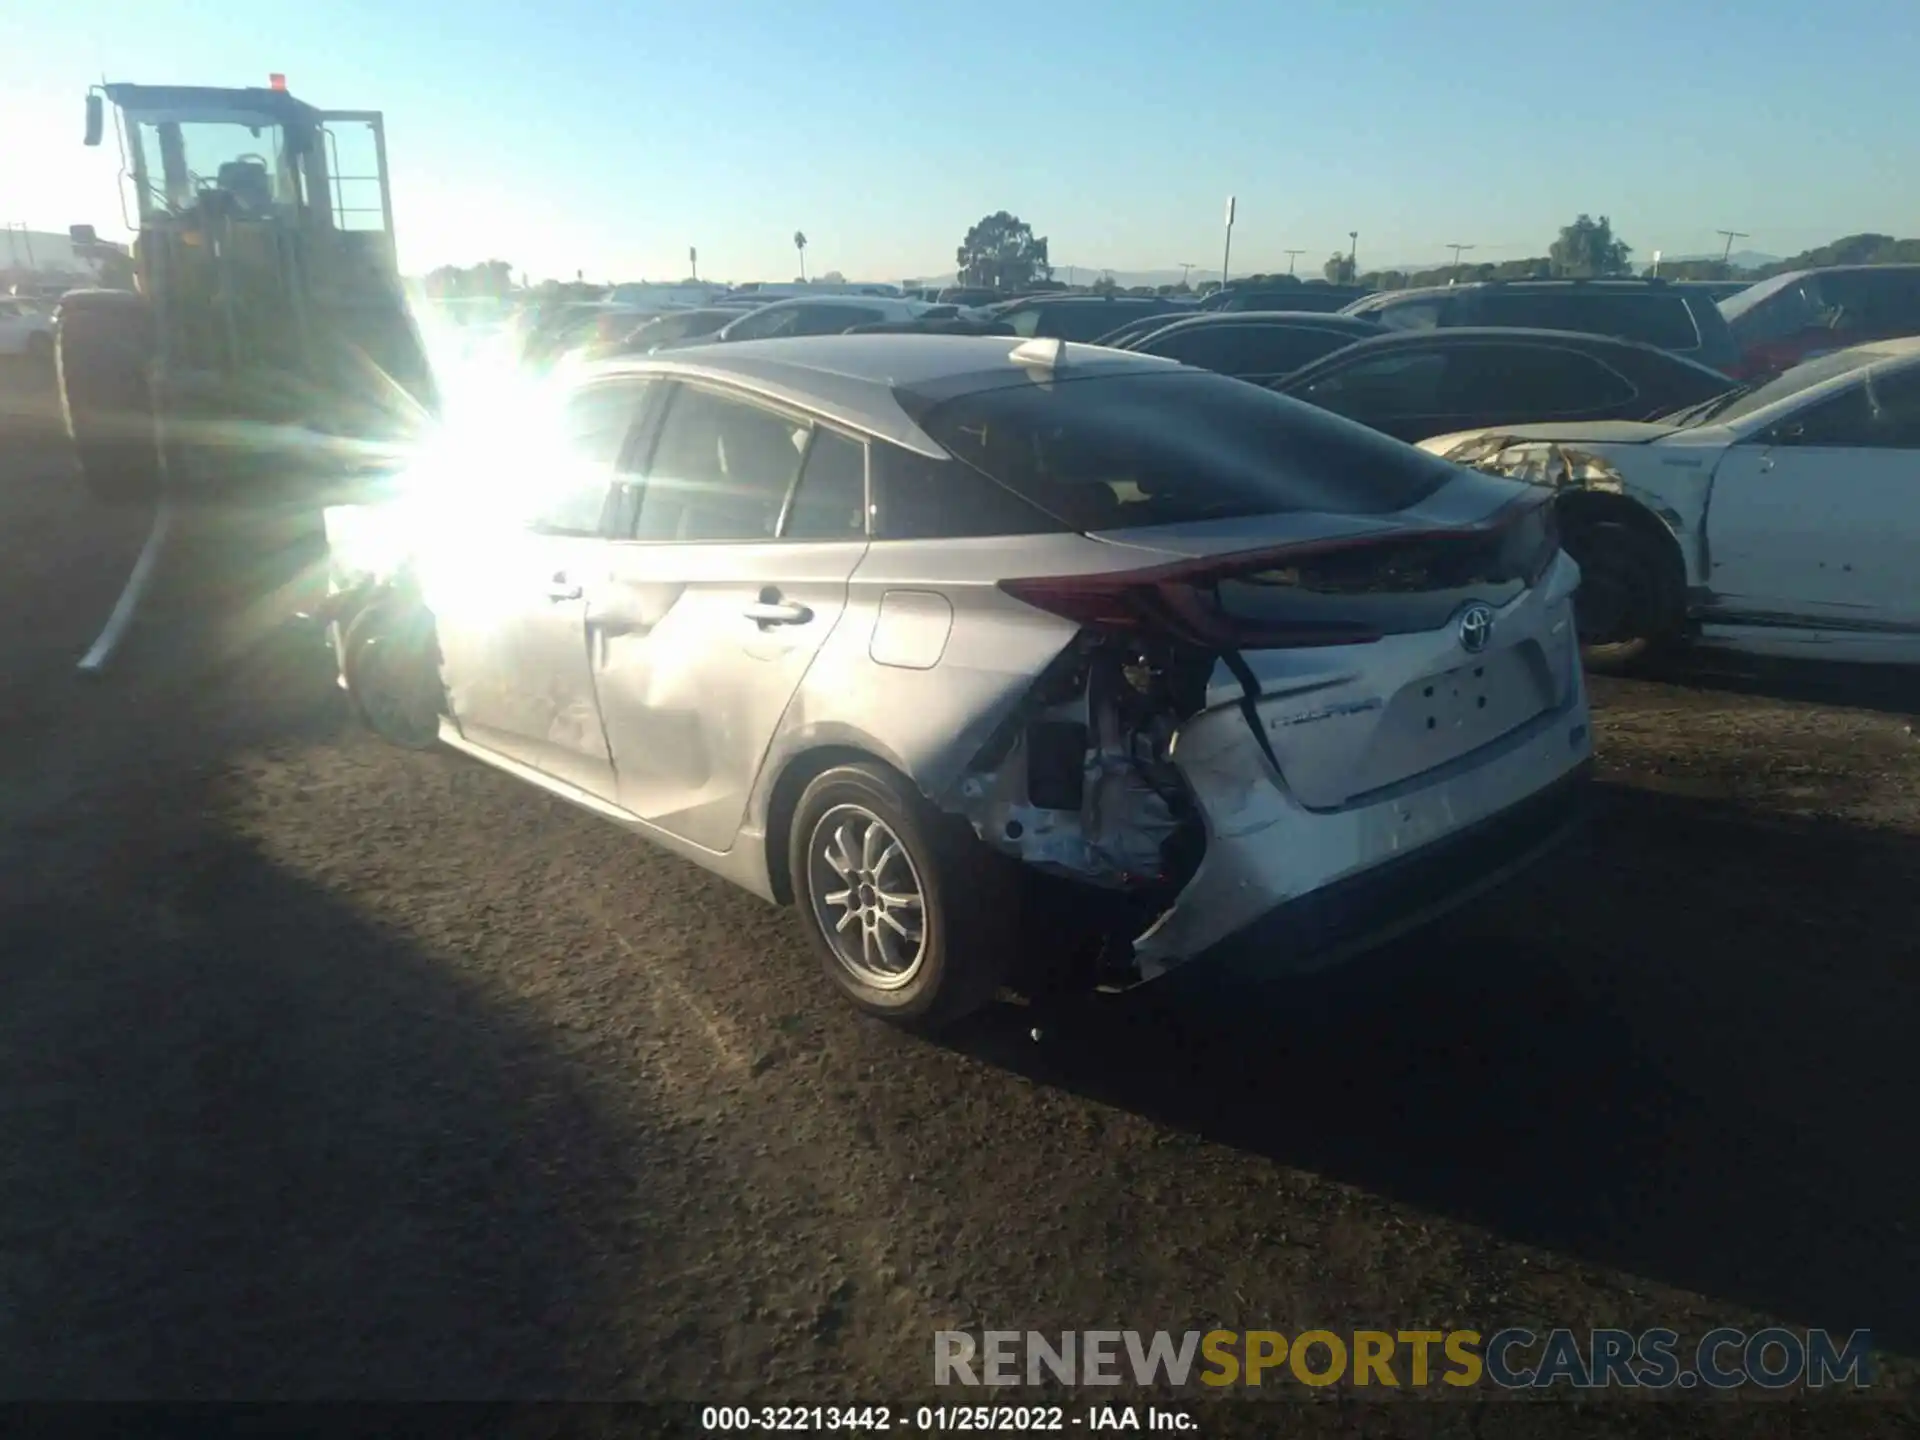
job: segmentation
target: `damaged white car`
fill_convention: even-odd
[[[1423,449],[1494,474],[1531,481],[1557,495],[1564,544],[1582,568],[1577,620],[1590,666],[1620,667],[1679,641],[1770,656],[1920,664],[1920,586],[1912,560],[1912,538],[1920,521],[1920,337],[1875,342],[1808,361],[1762,384],[1744,386],[1651,423],[1550,423],[1444,435],[1423,442]]]
[[[1158,359],[1044,340],[875,335],[742,343],[617,361],[570,384],[551,431],[513,417],[418,501],[328,512],[342,681],[375,728],[406,743],[451,745],[628,828],[801,915],[831,979],[858,1007],[897,1020],[933,1025],[967,1013],[1012,981],[1024,938],[1071,909],[1100,983],[1123,985],[1232,947],[1286,972],[1339,959],[1481,892],[1552,846],[1572,819],[1592,748],[1570,599],[1578,581],[1539,488],[1479,474],[1258,388]]]

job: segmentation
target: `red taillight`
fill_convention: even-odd
[[[1418,531],[1401,531],[1232,552],[1133,571],[1002,580],[998,588],[1014,598],[1085,627],[1129,630],[1151,628],[1208,648],[1306,648],[1375,642],[1382,635],[1359,627],[1255,624],[1224,615],[1204,597],[1208,582],[1311,560],[1389,548],[1450,541],[1471,543],[1502,535],[1518,541],[1527,553],[1514,557],[1513,567],[1531,585],[1541,577],[1559,549],[1557,521],[1550,493],[1528,494],[1475,525]]]

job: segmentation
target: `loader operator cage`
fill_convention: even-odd
[[[189,218],[209,193],[219,194],[235,215],[341,232],[393,234],[383,126],[378,112],[321,111],[280,90],[130,85],[106,85],[105,94],[120,112],[125,127],[126,161],[137,196],[141,229]]]

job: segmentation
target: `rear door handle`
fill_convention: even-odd
[[[793,602],[763,601],[747,605],[743,611],[743,616],[762,626],[785,624],[805,624],[813,618],[813,613],[809,607]]]
[[[549,600],[556,603],[580,599],[584,593],[584,587],[578,584],[571,582],[564,571],[553,575],[546,593]]]

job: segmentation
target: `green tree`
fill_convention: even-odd
[[[1005,210],[987,216],[970,228],[956,253],[960,284],[1012,290],[1026,288],[1038,280],[1051,279],[1047,238],[1035,236],[1030,225]]]
[[[1349,253],[1337,251],[1333,253],[1322,269],[1327,282],[1335,284],[1350,284],[1354,278],[1354,265]]]
[[[1093,292],[1103,294],[1113,294],[1118,292],[1120,288],[1116,279],[1111,271],[1103,271],[1090,287]]]
[[[1574,277],[1616,276],[1628,273],[1631,248],[1613,235],[1609,218],[1604,215],[1596,219],[1583,212],[1570,224],[1561,228],[1559,237],[1550,248],[1549,257],[1556,274]]]
[[[1751,272],[1753,278],[1761,278],[1803,269],[1842,264],[1867,265],[1920,263],[1920,239],[1896,239],[1892,236],[1873,233],[1863,233],[1839,238],[1826,244]]]

